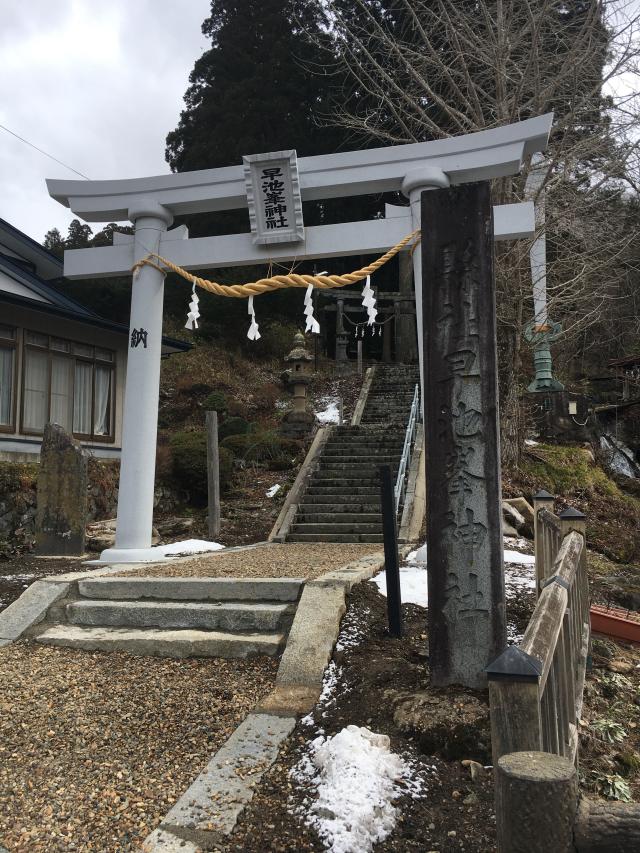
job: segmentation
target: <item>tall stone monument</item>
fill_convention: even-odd
[[[85,531],[87,512],[88,460],[79,443],[57,424],[47,424],[44,431],[37,482],[36,551],[40,555],[63,556],[81,555],[85,553]]]
[[[422,192],[422,229],[425,417],[427,442],[429,581],[429,642],[432,683],[439,685],[457,683],[476,689],[485,683],[484,668],[506,645],[501,510],[501,500],[492,209],[488,182]]]

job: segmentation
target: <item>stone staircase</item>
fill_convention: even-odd
[[[283,650],[304,583],[303,579],[167,578],[147,578],[122,576],[80,580],[72,585],[66,598],[57,601],[49,610],[45,622],[38,624],[31,635],[37,642],[80,649],[110,651],[118,649],[137,654],[172,657],[205,656],[231,658],[255,655],[277,655]]]
[[[401,456],[406,428],[418,375],[417,368],[399,365],[377,367],[360,424],[356,426],[339,426],[334,428],[322,451],[316,468],[311,476],[286,540],[290,542],[364,542],[379,543],[383,541],[378,469],[381,464],[390,464],[395,476]]]

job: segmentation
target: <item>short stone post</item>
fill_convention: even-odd
[[[85,530],[87,519],[88,460],[79,442],[74,439],[58,424],[47,424],[44,431],[37,482],[36,543],[36,552],[41,555],[62,556],[78,556],[85,554]]]
[[[219,471],[218,424],[217,411],[206,411],[207,450],[208,505],[208,535],[212,541],[216,541],[220,533],[220,494]]]
[[[504,755],[498,762],[495,776],[498,853],[574,853],[573,831],[577,805],[577,775],[575,766],[569,759],[548,753],[533,751],[525,751]]]
[[[551,567],[546,564],[545,553],[546,555],[544,532],[544,527],[538,518],[538,511],[544,508],[553,513],[554,503],[554,498],[548,491],[542,490],[533,496],[534,520],[534,541],[535,563],[536,585],[536,595],[539,596],[541,589],[541,583],[548,574]]]
[[[460,684],[472,688],[482,688],[486,682],[484,669],[506,646],[497,377],[495,295],[492,210],[489,186],[487,182],[422,192],[422,228],[428,239],[422,240],[424,312],[424,395],[427,457],[429,570],[429,637],[431,678],[434,685]]]

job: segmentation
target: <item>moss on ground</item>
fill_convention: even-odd
[[[616,563],[640,563],[640,499],[624,493],[616,482],[597,464],[591,451],[578,445],[554,445],[540,444],[525,451],[518,468],[507,472],[505,479],[505,496],[523,494],[529,498],[540,489],[545,489],[556,497],[556,512],[569,505],[585,513],[587,517],[587,539],[590,547]]]

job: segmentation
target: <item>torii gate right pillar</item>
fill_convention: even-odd
[[[438,685],[459,684],[478,689],[486,684],[485,668],[506,646],[501,499],[492,206],[488,182],[422,192],[422,268],[425,412],[428,503],[427,537],[429,553],[429,654],[432,683]]]

